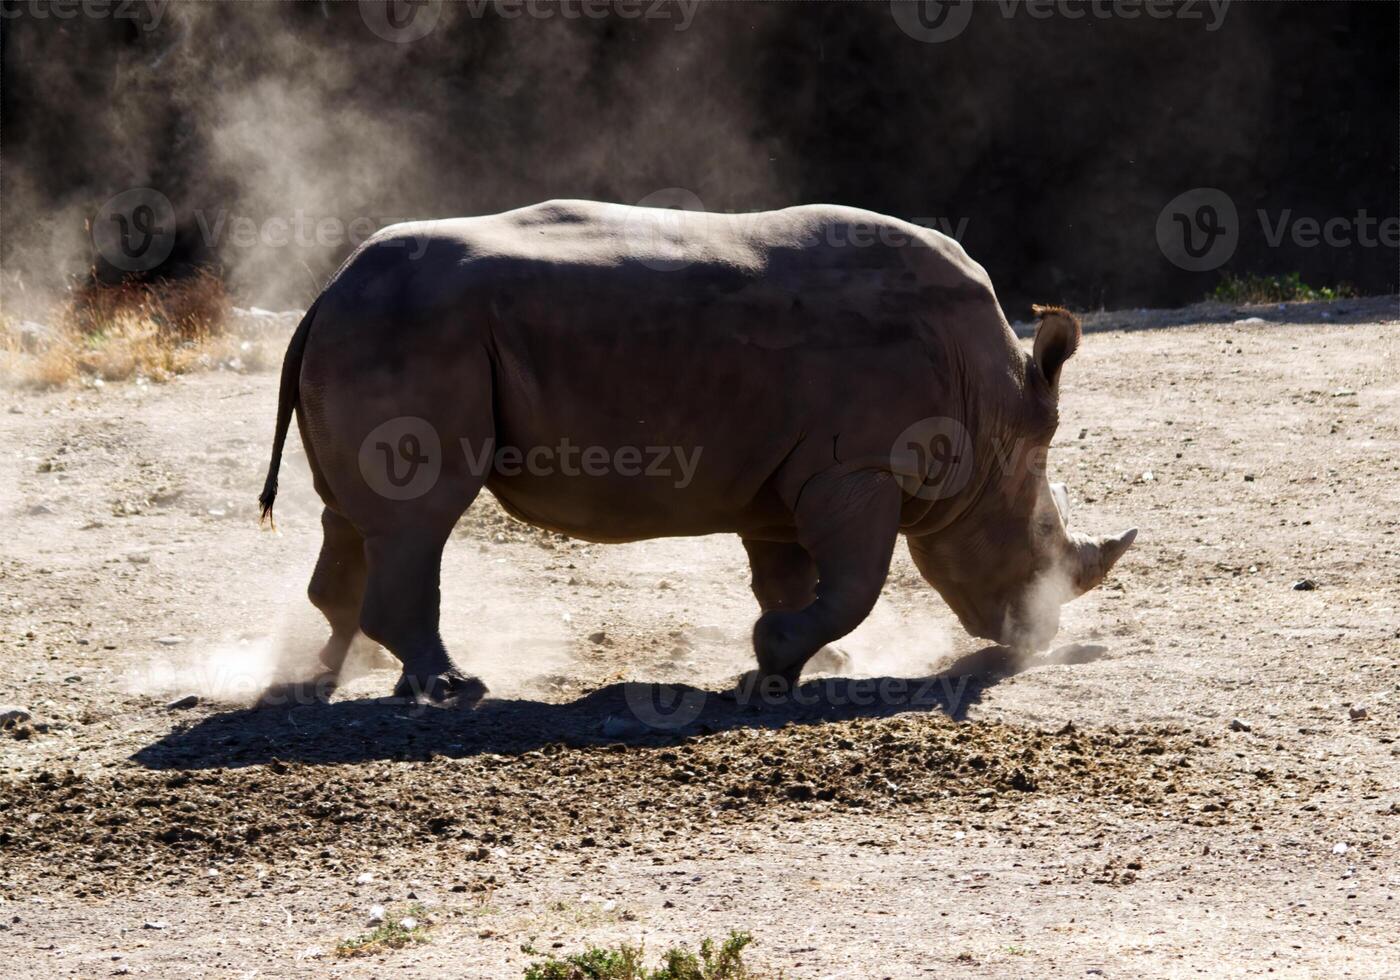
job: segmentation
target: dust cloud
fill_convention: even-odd
[[[552,681],[577,675],[570,650],[569,613],[565,598],[558,590],[539,590],[531,569],[517,566],[513,561],[476,550],[476,544],[467,538],[451,541],[444,557],[442,578],[445,592],[442,611],[441,633],[448,650],[461,669],[483,680],[492,697],[523,697],[548,693]]]
[[[932,675],[954,651],[954,644],[945,613],[941,611],[938,599],[929,589],[927,606],[900,609],[883,597],[857,629],[818,654],[808,668],[808,672],[837,674],[850,678],[889,677],[917,678]]]
[[[442,565],[445,593],[441,631],[448,650],[462,670],[481,678],[496,698],[547,695],[553,680],[575,676],[564,602],[530,590],[529,570],[476,553],[470,541],[460,539],[450,543]],[[184,641],[146,657],[118,681],[125,693],[173,699],[192,694],[208,701],[248,706],[275,683],[310,679],[317,671],[316,656],[329,632],[320,614],[305,600],[303,576],[310,570],[290,561],[286,564],[284,593],[295,597],[279,610],[277,624],[268,634],[244,632],[211,640]],[[387,696],[402,667],[396,658],[363,635],[358,635],[342,672],[338,692],[354,696]]]
[[[113,196],[144,187],[168,199],[177,232],[159,275],[178,276],[201,264],[217,267],[240,303],[276,308],[305,307],[349,251],[380,227],[400,221],[494,212],[557,196],[634,201],[681,182],[713,209],[751,198],[777,199],[785,182],[755,129],[747,63],[756,39],[728,38],[702,15],[683,31],[651,29],[652,42],[611,60],[609,25],[560,19],[512,20],[475,14],[469,5],[443,3],[435,29],[410,45],[387,41],[369,29],[358,3],[325,5],[171,4],[149,30],[119,31],[122,26],[81,17],[56,30],[54,21],[17,16],[8,22],[6,76],[8,104],[4,191],[6,221],[0,299],[12,313],[55,299],[77,277],[122,278],[94,248],[89,225]],[[674,126],[674,102],[650,97],[681,77],[710,76],[705,98],[687,109],[685,126]],[[92,81],[75,64],[103,73],[100,111],[93,111]]]

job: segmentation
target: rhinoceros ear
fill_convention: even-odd
[[[1033,344],[1033,355],[1037,366],[1053,393],[1057,393],[1059,376],[1064,362],[1075,353],[1081,338],[1081,327],[1077,318],[1064,308],[1036,305],[1031,309],[1039,321]]]

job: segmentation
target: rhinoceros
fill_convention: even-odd
[[[1095,586],[1132,542],[1137,529],[1096,539],[1066,530],[1063,496],[1046,481],[1045,452],[1056,428],[1060,370],[1082,340],[1079,322],[1062,308],[1042,307],[1030,354],[1017,342],[986,273],[952,237],[890,217],[845,206],[812,205],[744,215],[647,208],[580,201],[553,201],[493,215],[392,225],[361,244],[330,281],[296,328],[283,363],[270,469],[260,502],[264,518],[271,514],[284,442],[294,412],[323,510],[323,543],[308,592],[332,628],[310,685],[328,694],[358,630],[387,648],[404,666],[394,694],[429,702],[471,702],[486,690],[450,658],[439,633],[441,555],[449,534],[484,486],[519,520],[596,543],[732,532],[743,541],[760,612],[752,633],[757,679],[771,690],[791,687],[812,655],[860,625],[879,596],[901,533],[916,566],[971,634],[1024,650],[1046,648],[1058,628],[1059,604]]]

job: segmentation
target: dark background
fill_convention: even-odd
[[[1202,5],[1167,19],[1103,17],[1073,2],[1046,19],[981,3],[959,37],[925,44],[902,31],[887,3],[703,3],[684,30],[679,8],[663,19],[503,18],[493,8],[449,3],[429,35],[407,44],[376,37],[356,3],[174,4],[151,31],[129,17],[43,17],[44,6],[10,8],[0,27],[3,299],[15,303],[81,277],[96,261],[83,225],[112,194],[139,185],[158,189],[173,202],[180,222],[175,251],[153,275],[179,275],[198,263],[216,264],[245,302],[304,305],[352,245],[246,246],[200,230],[219,216],[392,220],[488,213],[557,196],[636,202],[665,188],[689,189],[711,210],[757,210],[807,202],[837,202],[956,227],[971,255],[987,267],[1012,319],[1034,300],[1091,308],[1183,304],[1204,298],[1223,270],[1184,272],[1162,256],[1154,229],[1164,204],[1195,186],[1223,189],[1240,210],[1239,247],[1222,269],[1235,273],[1299,274],[1314,287],[1349,282],[1368,294],[1397,291],[1396,248],[1268,245],[1256,216],[1396,216],[1399,6],[1389,3],[1236,3],[1212,32],[1213,11]]]

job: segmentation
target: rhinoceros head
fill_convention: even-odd
[[[1058,420],[1058,382],[1063,364],[1075,351],[1082,336],[1077,318],[1058,308],[1035,307],[1040,320],[1031,355],[1025,360],[1024,409],[1008,413],[1012,430],[994,433],[977,450],[996,459],[972,504],[955,523],[933,535],[909,538],[910,553],[926,580],[936,588],[970,633],[1023,650],[1048,648],[1058,628],[1061,605],[1099,584],[1136,538],[1136,527],[1113,535],[1093,537],[1068,530],[1068,494],[1062,484],[1049,484],[1044,460]]]

